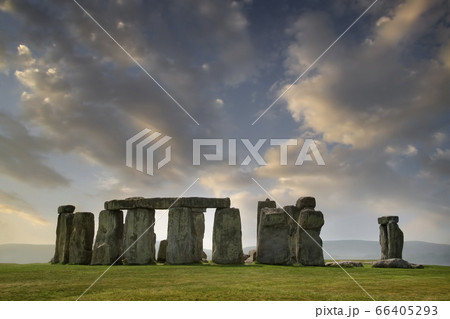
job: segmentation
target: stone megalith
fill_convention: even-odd
[[[102,210],[99,215],[99,221],[98,228],[94,245],[91,263],[93,265],[110,265],[116,262],[119,264],[122,262],[116,260],[122,255],[123,249],[122,251],[123,239],[123,212],[120,210]]]
[[[261,218],[261,212],[262,208],[276,208],[276,202],[274,201],[272,201],[268,198],[267,197],[265,201],[258,201],[257,212],[257,239],[259,235],[259,226]]]
[[[219,264],[243,264],[242,236],[240,212],[238,208],[225,208],[223,209],[216,209],[213,228],[213,241],[212,262]]]
[[[166,262],[170,264],[187,264],[199,262],[201,261],[196,254],[196,247],[197,243],[196,241],[194,221],[192,211],[189,207],[173,207],[169,209],[167,240]]]
[[[65,264],[69,262],[69,251],[70,237],[72,232],[73,214],[75,207],[71,205],[58,206],[58,215],[56,233],[55,253],[53,258],[51,262],[54,264],[59,263]]]
[[[95,230],[95,226],[94,215],[89,212],[78,212],[74,214],[73,220],[72,231],[70,239],[69,252],[69,263],[72,264],[89,265],[91,262],[92,252],[92,248]]]
[[[155,215],[155,210],[147,208],[136,208],[134,209],[128,209],[125,220],[124,233],[123,250],[126,251],[123,257],[123,263],[131,265],[138,265],[155,264],[155,239],[156,239],[154,231]]]
[[[289,243],[290,257],[290,261],[287,263],[291,265],[297,263],[297,254],[298,230],[299,226],[298,225],[298,221],[300,213],[300,209],[295,206],[286,206],[282,209],[289,215],[287,220],[289,228]]]
[[[324,218],[322,212],[316,211],[310,206],[304,206],[307,208],[302,208],[299,215],[298,224],[302,227],[298,227],[297,232],[297,259],[300,264],[307,266],[324,266],[324,260],[322,246],[323,244],[320,235],[321,229],[324,224]],[[297,207],[303,207],[299,203],[297,200]],[[312,200],[310,200],[311,204]]]
[[[314,197],[300,197],[297,201],[295,206],[301,210],[307,208],[312,209],[314,210],[316,206],[316,201]]]
[[[160,241],[157,257],[157,262],[161,263],[165,263],[166,261],[166,254],[168,242],[167,240],[164,240]]]
[[[195,245],[194,254],[197,261],[201,261],[203,258],[203,243],[205,228],[205,219],[204,215],[205,209],[197,208],[192,208],[192,216],[194,228],[195,240]]]
[[[289,216],[280,208],[261,208],[261,218],[259,226],[259,233],[257,247],[256,260],[260,263],[266,264],[283,265],[292,264],[290,244],[291,226],[288,220]]]
[[[397,216],[384,216],[377,219],[380,226],[380,237],[379,237],[381,249],[381,259],[395,259],[393,258],[401,259],[404,241],[404,236],[401,230],[398,225],[399,217]]]

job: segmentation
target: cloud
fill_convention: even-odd
[[[380,17],[369,13],[361,23],[370,24],[359,31],[355,28],[356,36],[348,35],[335,45],[309,73],[290,89],[283,98],[292,117],[298,124],[298,138],[312,137],[321,142],[319,149],[326,164],[323,168],[310,162],[300,166],[293,165],[297,153],[291,148],[287,166],[279,166],[279,149],[269,148],[265,154],[267,165],[255,169],[256,178],[282,203],[293,203],[298,196],[314,195],[326,217],[328,228],[324,228],[324,236],[339,238],[339,231],[358,236],[377,236],[375,217],[388,214],[400,215],[403,223],[434,224],[427,219],[429,214],[433,220],[447,220],[450,203],[442,190],[448,187],[447,124],[450,114],[447,107],[450,97],[445,88],[450,80],[442,53],[450,41],[443,37],[444,2],[409,1],[392,7]],[[324,12],[309,12],[299,17],[288,30],[294,39],[286,51],[286,79],[295,78],[309,66],[338,35]],[[436,233],[444,232],[445,226],[435,226]],[[292,81],[281,87],[277,94],[282,93]],[[437,45],[430,46],[425,37]]]
[[[439,38],[439,30],[440,18],[445,14],[439,9],[446,4],[437,5],[430,2],[411,1],[399,5],[392,12],[388,22],[373,27],[367,41],[356,42],[343,39],[310,71],[309,75],[291,88],[284,98],[294,119],[301,124],[302,129],[310,128],[322,135],[325,142],[347,144],[357,148],[368,148],[393,136],[397,138],[414,135],[410,123],[426,118],[428,127],[421,126],[421,130],[428,131],[446,111],[444,100],[449,100],[449,93],[437,93],[435,88],[442,87],[450,80],[449,75],[439,64],[440,52],[428,47],[421,48],[436,58],[431,59],[421,55],[414,55],[411,51],[411,46],[420,46],[423,37],[430,37],[444,47],[450,41]],[[298,20],[289,31],[295,33],[296,41],[289,47],[287,62],[288,74],[294,73],[298,74],[316,58],[326,46],[323,40],[328,44],[337,37],[323,13],[309,14]],[[401,121],[406,111],[408,114],[408,121]],[[369,24],[371,19],[367,18],[364,22]],[[279,91],[285,91],[287,85]]]
[[[0,171],[2,175],[18,180],[24,183],[31,184],[41,187],[50,187],[65,186],[69,185],[69,180],[46,163],[46,155],[50,153],[53,149],[49,140],[32,135],[25,126],[12,117],[0,112]]]
[[[124,165],[124,141],[146,127],[173,137],[172,144],[175,151],[170,167],[153,179],[155,184],[162,185],[177,180],[188,171],[193,171],[189,154],[192,136],[220,135],[227,123],[212,123],[211,118],[224,118],[230,116],[222,110],[223,100],[216,97],[216,87],[237,85],[255,74],[254,54],[248,30],[248,23],[240,5],[223,2],[195,1],[187,3],[167,2],[167,10],[163,9],[158,1],[144,3],[140,6],[130,3],[81,3],[123,47],[153,75],[155,79],[202,124],[193,130],[191,119],[154,83],[135,64],[130,58],[73,3],[36,3],[32,1],[11,2],[3,1],[1,7],[18,26],[21,41],[15,45],[16,52],[3,52],[3,57],[7,58],[9,70],[22,85],[20,111],[21,121],[33,130],[34,140],[44,140],[49,146],[41,152],[51,157],[56,153],[71,154],[82,159],[88,164],[115,171],[117,180],[133,180],[128,189],[136,189],[148,184],[148,176],[127,169]],[[21,175],[19,170],[10,168],[15,164],[11,161],[4,169],[10,175]],[[48,172],[46,179],[57,181],[56,174]],[[200,109],[212,101],[219,107]],[[120,193],[119,184],[108,189]],[[68,181],[62,177],[58,183],[67,185]],[[173,32],[178,28],[183,28],[183,32]],[[167,20],[174,21],[169,28]],[[27,146],[18,141],[16,145]],[[37,150],[43,143],[35,145]]]
[[[22,218],[35,225],[47,225],[49,222],[33,209],[30,204],[20,199],[17,195],[5,192],[0,189],[0,214],[10,214],[18,216]]]

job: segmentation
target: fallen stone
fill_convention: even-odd
[[[92,252],[92,248],[95,230],[94,219],[94,215],[89,212],[78,212],[73,215],[73,219],[72,232],[70,237],[69,252],[69,264],[89,265],[91,262]]]
[[[66,214],[66,213],[70,214],[74,213],[75,209],[75,206],[71,205],[63,205],[58,207],[58,214]]]
[[[316,206],[316,201],[314,197],[301,197],[297,200],[296,204],[296,208],[297,207],[301,210],[307,208],[314,209]]]
[[[250,264],[254,262],[255,260],[256,262],[256,250],[250,250],[248,255],[244,255],[249,257],[245,258],[244,263],[246,264]]]
[[[91,264],[94,265],[111,265],[116,262],[122,253],[123,235],[124,230],[123,219],[123,211],[118,211],[102,210],[99,215],[99,221],[97,233],[93,249]],[[120,264],[120,260],[116,263]]]
[[[168,242],[167,240],[164,240],[160,241],[157,258],[157,262],[161,263],[165,263],[166,261],[166,254]]]
[[[377,261],[373,263],[372,267],[377,268],[398,268],[411,269],[416,268],[414,269],[419,269],[423,268],[423,265],[412,264],[402,259],[398,258],[394,258],[390,259],[386,259]]]
[[[202,260],[203,262],[207,262],[208,261],[207,258],[208,258],[207,254],[203,251],[202,252]]]
[[[216,209],[214,218],[213,235],[213,241],[212,262],[219,264],[239,264],[243,263],[242,237],[240,211],[236,208],[224,208],[222,209]]]
[[[213,198],[191,197],[178,198],[174,197],[164,197],[162,198],[133,198],[121,200],[113,200],[105,202],[104,207],[111,210],[130,209],[138,208],[159,209],[166,209],[178,207],[199,208],[226,208],[230,207],[230,198]]]
[[[363,267],[363,265],[361,262],[347,261],[340,261],[338,262],[327,262],[325,265],[325,266],[330,267],[338,267],[340,266],[346,268],[359,267]]]
[[[166,257],[166,262],[170,264],[189,264],[199,262],[201,261],[196,253],[196,244],[195,228],[193,218],[192,209],[185,207],[173,207],[169,209],[167,242],[168,241]]]
[[[261,213],[262,213],[259,228],[259,235],[257,245],[257,261],[264,264],[283,265],[290,264],[291,260],[290,239],[291,230],[288,220],[288,215],[280,208],[262,208]]]
[[[156,236],[154,232],[155,214],[155,209],[138,208],[128,210],[125,220],[124,233],[124,244],[123,249],[127,251],[124,255],[123,263],[131,265],[135,264],[138,265],[155,264],[155,240]]]
[[[61,212],[64,210],[64,213],[60,213],[60,208],[63,207],[75,207],[70,205],[62,206],[58,207],[58,215],[56,233],[55,253],[53,258],[51,262],[54,264],[60,263],[64,264],[69,263],[69,251],[70,239],[72,232],[73,219],[74,217],[73,212],[69,213],[70,210],[64,209],[61,209]]]

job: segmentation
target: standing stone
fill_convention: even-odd
[[[307,266],[324,266],[324,260],[322,247],[323,243],[320,237],[320,233],[321,229],[324,224],[324,218],[322,212],[316,211],[312,208],[304,208],[300,211],[298,223],[302,228],[298,227],[297,240],[297,259],[300,264]]]
[[[404,236],[397,223],[390,221],[387,226],[388,240],[388,257],[389,259],[396,258],[402,258],[402,253],[404,241]]]
[[[288,219],[288,215],[280,208],[263,208],[261,211],[261,218],[259,226],[259,235],[257,245],[257,262],[265,264],[286,265],[291,263],[290,239],[291,229]]]
[[[155,264],[155,239],[156,239],[154,231],[155,215],[155,210],[146,208],[137,208],[128,210],[125,220],[124,239],[123,249],[127,251],[124,255],[124,263],[132,265],[135,264],[140,265],[151,264]]]
[[[55,253],[53,258],[51,262],[54,264],[59,263],[65,264],[69,262],[69,251],[70,237],[72,232],[73,214],[75,207],[71,205],[67,205],[58,207],[58,215],[56,233]]]
[[[73,220],[72,231],[70,239],[69,250],[69,263],[74,264],[87,265],[91,263],[92,252],[92,248],[95,230],[94,219],[94,215],[89,212],[78,212],[74,214]]]
[[[166,261],[166,254],[168,242],[167,240],[164,240],[160,241],[157,257],[157,262],[161,263],[165,263]]]
[[[276,202],[274,201],[272,201],[268,198],[267,197],[265,201],[258,201],[257,212],[257,240],[259,237],[259,226],[261,218],[261,210],[264,208],[276,208]]]
[[[236,208],[225,208],[223,209],[216,209],[214,218],[213,235],[213,241],[212,262],[219,264],[239,264],[243,263],[242,237],[240,211]]]
[[[298,239],[297,235],[299,226],[298,224],[298,220],[300,213],[300,209],[295,206],[286,206],[282,209],[289,215],[287,220],[289,228],[289,247],[290,255],[288,265],[297,264],[297,245]]]
[[[383,224],[379,226],[380,231],[379,240],[381,248],[381,259],[388,259],[389,251],[388,243],[387,226],[386,224]]]
[[[167,263],[172,264],[188,264],[197,262],[201,262],[196,253],[196,243],[195,229],[192,211],[190,208],[184,207],[174,207],[169,209],[168,228],[167,240],[168,242],[166,256]]]
[[[193,223],[194,227],[195,243],[194,256],[195,254],[196,262],[201,261],[203,258],[203,243],[205,228],[205,219],[204,215],[205,209],[192,208],[192,213]]]
[[[399,217],[397,216],[384,216],[377,219],[380,226],[380,234],[381,258],[382,260],[387,259],[401,259],[404,241],[404,236],[398,225]]]
[[[119,210],[102,210],[99,215],[99,223],[95,242],[93,252],[91,264],[94,265],[113,265],[122,254],[123,234],[123,212]]]

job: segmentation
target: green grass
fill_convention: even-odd
[[[340,268],[325,267],[277,266],[264,265],[226,266],[204,264],[200,265],[172,266],[167,265],[147,266],[113,266],[80,300],[371,300]],[[53,265],[47,264],[0,264],[0,300],[76,300],[108,266],[102,266]],[[377,300],[450,300],[450,267],[438,266],[427,266],[423,269],[376,269],[366,265],[364,268],[347,268],[346,271]]]

